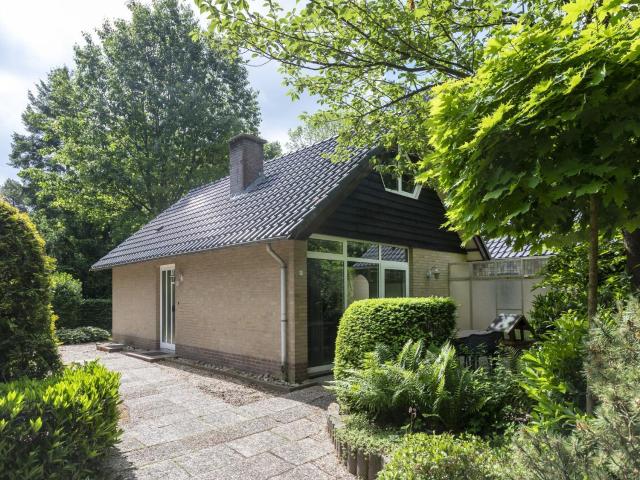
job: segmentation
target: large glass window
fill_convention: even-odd
[[[342,239],[333,237],[317,236],[309,239],[307,256],[308,314],[308,363],[310,368],[332,365],[339,319],[348,305],[357,300],[382,297],[402,297],[408,295],[408,248],[370,242]]]
[[[333,260],[309,258],[307,263],[308,277],[307,285],[308,305],[308,363],[309,367],[331,364],[333,360],[338,323],[344,308],[344,262],[337,260]]]

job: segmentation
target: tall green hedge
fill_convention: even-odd
[[[111,331],[112,329],[112,299],[85,299],[80,306],[79,322],[79,326],[91,326],[100,328]]]
[[[109,371],[96,361],[80,366],[74,366],[43,380],[22,379],[0,385],[0,477],[9,480],[45,479],[54,480],[68,480],[101,478],[104,470],[101,462],[117,441],[120,434],[118,427],[119,374]]]
[[[65,272],[55,272],[52,276],[52,305],[54,312],[58,318],[56,324],[58,328],[72,328],[78,326],[80,319],[80,308],[83,301],[82,292],[82,283],[70,274]]]
[[[41,377],[59,369],[61,365],[54,339],[54,326],[50,303],[51,298],[49,277],[53,262],[45,255],[44,242],[39,235],[29,217],[0,199],[0,380],[7,381],[26,375],[32,377]]]
[[[455,316],[456,306],[452,299],[443,297],[426,297],[424,298],[392,298],[363,300],[352,303],[344,313],[339,323],[334,364],[334,375],[336,379],[341,379],[346,369],[359,367],[366,352],[373,351],[377,343],[383,343],[389,347],[393,355],[399,353],[406,341],[424,339],[429,343],[442,344],[452,336],[455,328]]]

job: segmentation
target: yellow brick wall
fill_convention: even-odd
[[[145,348],[152,348],[157,347],[159,328],[157,309],[159,300],[159,272],[148,263],[140,263],[127,266],[114,268],[112,272],[112,331],[114,339]]]
[[[448,267],[449,263],[463,262],[467,261],[467,254],[462,254],[436,251],[416,248],[410,249],[410,288],[411,296],[419,297],[426,296],[449,296],[449,290]],[[427,273],[434,265],[439,271],[439,275],[438,279],[432,278],[427,280]]]
[[[280,272],[278,264],[268,253],[265,244],[256,244],[168,258],[113,268],[113,326],[115,338],[137,337],[157,341],[159,325],[159,269],[161,265],[175,264],[177,276],[183,275],[183,281],[176,284],[176,323],[175,344],[275,362],[280,362]],[[287,336],[291,369],[297,364],[306,364],[307,349],[306,340],[306,241],[278,241],[272,243],[274,251],[287,263],[287,313],[289,320]]]

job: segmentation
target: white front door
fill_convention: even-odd
[[[165,265],[160,267],[160,349],[166,349],[175,350],[175,342],[174,338],[175,334],[175,269],[174,265]]]

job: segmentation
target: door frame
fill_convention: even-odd
[[[160,291],[159,300],[160,298],[159,307],[159,344],[161,349],[165,349],[175,351],[175,276],[175,264],[160,265],[160,272],[159,285]],[[173,343],[167,343],[162,341],[163,321],[167,319],[163,319],[163,304],[165,301],[165,297],[163,289],[163,271],[173,271],[174,277],[174,288],[169,290],[169,294],[174,293],[170,303],[172,306],[170,314],[170,318],[173,329],[173,335],[171,339]]]

